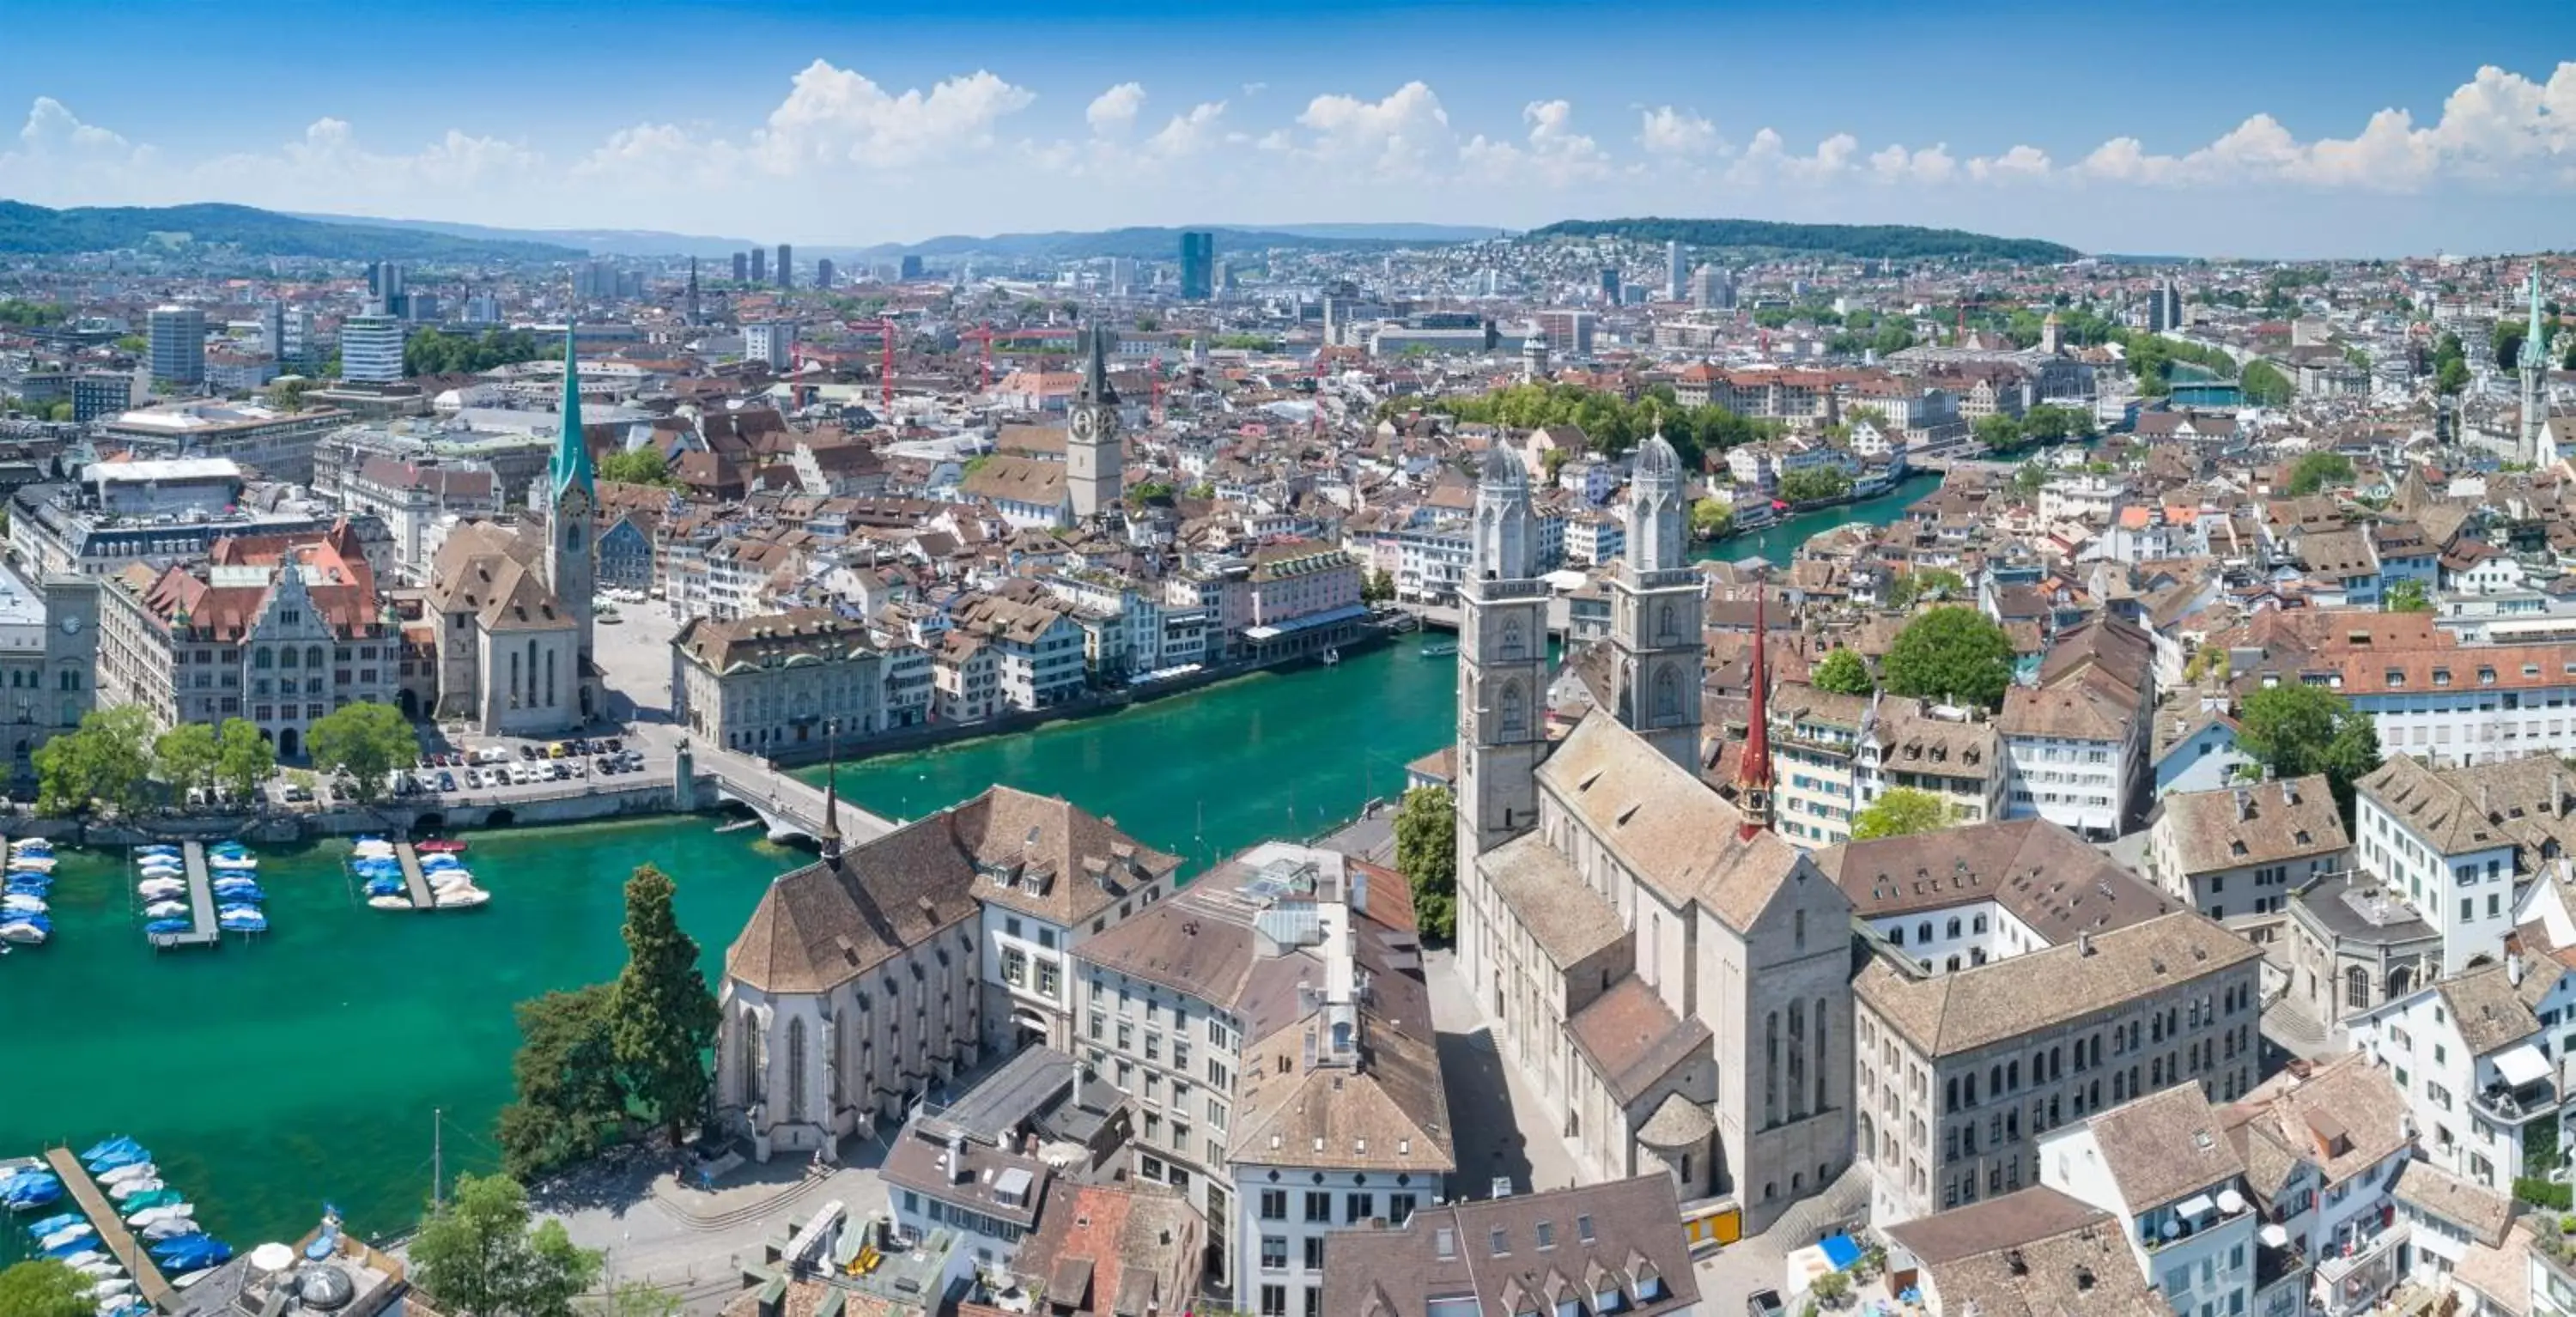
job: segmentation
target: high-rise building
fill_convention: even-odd
[[[136,405],[135,376],[122,372],[91,372],[75,377],[72,383],[73,420],[84,424],[100,418],[118,415]]]
[[[1614,306],[1619,304],[1621,296],[1621,274],[1615,266],[1604,266],[1599,271],[1599,285],[1605,304]]]
[[[756,285],[767,282],[766,249],[755,247],[749,251],[749,283]]]
[[[369,314],[350,317],[344,321],[341,330],[342,378],[347,381],[386,383],[398,381],[404,377],[404,324],[399,318],[388,314]]]
[[[2150,295],[2147,328],[2153,334],[2181,328],[2183,322],[2182,301],[2178,290],[2170,279],[2160,279]]]
[[[776,272],[777,285],[781,288],[793,288],[793,267],[792,244],[779,243],[776,250],[777,267]]]
[[[1690,299],[1696,308],[1706,310],[1720,310],[1733,309],[1736,303],[1736,290],[1731,272],[1720,266],[1711,265],[1702,267],[1691,276]]]
[[[922,278],[924,273],[923,259],[918,255],[908,254],[901,257],[898,268],[899,280],[908,282]]]
[[[286,360],[285,337],[285,305],[282,300],[271,299],[261,304],[259,318],[262,351],[282,364]]]
[[[148,350],[153,382],[191,387],[202,383],[205,377],[205,318],[198,308],[169,305],[154,309],[149,316]]]
[[[745,359],[763,361],[774,371],[783,371],[792,367],[796,332],[794,324],[786,322],[760,322],[744,325]]]
[[[1215,275],[1215,253],[1214,234],[1208,231],[1190,230],[1180,234],[1180,297],[1185,300],[1208,300],[1213,294]]]
[[[399,264],[388,261],[370,263],[368,270],[370,299],[393,314],[400,314],[400,304],[405,295],[404,270]]]
[[[1669,300],[1678,301],[1685,297],[1687,273],[1685,269],[1682,247],[1678,240],[1669,240],[1666,247],[1666,295]]]
[[[829,290],[835,286],[836,278],[836,264],[828,257],[817,260],[816,268],[815,285],[818,289]]]
[[[738,251],[732,254],[732,280],[737,285],[749,283],[749,257],[747,253]]]

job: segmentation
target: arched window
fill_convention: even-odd
[[[1787,1116],[1794,1121],[1806,1114],[1804,1106],[1806,1096],[1804,1078],[1806,1061],[1805,1050],[1806,1036],[1804,1002],[1794,1001],[1790,1004],[1788,1016],[1788,1050],[1786,1058],[1786,1084],[1788,1092]]]
[[[292,668],[298,666],[298,653],[293,647],[283,647],[277,654],[277,662],[280,667]],[[265,668],[269,666],[267,660],[269,656],[268,651],[261,651],[256,661],[258,667]]]
[[[509,652],[509,671],[508,694],[511,707],[516,708],[521,704],[522,680],[519,654],[515,649]]]
[[[1500,655],[1505,658],[1516,659],[1525,656],[1527,643],[1518,618],[1507,618],[1504,622],[1501,631]]]
[[[306,654],[306,668],[318,671],[323,668],[326,662],[324,648],[318,645],[307,647]]]
[[[1507,682],[1504,687],[1499,702],[1500,731],[1505,737],[1525,734],[1528,724],[1527,702],[1519,682]]]
[[[1672,601],[1665,601],[1658,604],[1657,619],[1657,639],[1668,641],[1675,639],[1679,636],[1676,607]]]
[[[1962,923],[1958,917],[1953,916],[1947,920],[1946,935],[1951,938],[1959,938],[1962,933]]]
[[[558,705],[556,681],[556,653],[550,649],[545,652],[545,703],[549,708]]]
[[[788,1093],[788,1121],[800,1123],[808,1120],[807,1081],[808,1030],[805,1020],[800,1017],[791,1019],[788,1029],[788,1067],[785,1081]]]
[[[1680,680],[1674,669],[1665,666],[1656,673],[1653,705],[1656,718],[1660,720],[1680,718],[1683,714],[1683,700]]]
[[[1806,912],[1802,910],[1793,911],[1793,945],[1795,949],[1803,949],[1806,944]],[[1821,1019],[1821,1007],[1818,1015]]]
[[[1766,1015],[1764,1118],[1765,1127],[1778,1124],[1779,1115],[1780,1053],[1780,1020],[1778,1012],[1774,1011]]]
[[[1821,1113],[1829,1109],[1829,1016],[1825,1000],[1819,996],[1814,1003],[1815,1027],[1813,1045],[1814,1049],[1811,1069],[1814,1089],[1814,1111]]]
[[[737,1018],[736,1030],[741,1099],[745,1108],[761,1103],[765,1097],[765,1076],[762,1072],[761,1030],[757,1014],[745,1009]]]

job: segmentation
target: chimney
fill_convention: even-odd
[[[2523,981],[2525,974],[2524,962],[2520,954],[2508,952],[2506,956],[2506,965],[2509,983],[2518,987]]]
[[[2077,938],[2077,944],[2080,958],[2089,958],[2094,953],[2089,931],[2078,931]]]
[[[947,1138],[946,1168],[949,1183],[954,1184],[964,1183],[971,1178],[964,1160],[965,1134],[959,1130],[951,1130]]]
[[[2234,790],[2233,799],[2236,815],[2240,823],[2250,819],[2252,812],[2252,802],[2251,793],[2248,789],[2240,787]]]

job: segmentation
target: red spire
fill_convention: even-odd
[[[1756,617],[1750,664],[1748,728],[1747,739],[1736,774],[1737,802],[1744,815],[1741,836],[1747,842],[1770,825],[1770,796],[1773,780],[1767,728],[1767,693],[1768,681],[1766,613],[1767,584],[1757,583]]]

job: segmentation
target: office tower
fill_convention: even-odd
[[[779,243],[776,250],[777,267],[776,272],[777,286],[783,289],[793,287],[793,264],[791,244]]]
[[[1212,297],[1215,277],[1214,238],[1212,231],[1183,231],[1180,237],[1180,297],[1185,300],[1206,300]]]
[[[403,318],[421,322],[432,322],[439,319],[443,310],[443,306],[437,294],[429,292],[405,293],[401,314]]]
[[[795,325],[785,322],[760,322],[744,326],[746,359],[763,361],[774,371],[783,371],[792,367],[795,338]]]
[[[149,315],[148,358],[154,383],[193,386],[201,384],[205,377],[205,320],[201,309],[172,305],[155,308]]]
[[[1667,269],[1666,294],[1668,300],[1679,301],[1686,295],[1686,275],[1681,244],[1675,239],[1666,244],[1666,265]]]
[[[743,252],[734,252],[732,256],[732,280],[737,285],[743,285],[749,281],[748,264],[749,256]]]
[[[372,299],[389,307],[405,295],[404,272],[399,264],[388,261],[370,263],[368,268],[369,288]]]
[[[464,318],[467,323],[486,326],[499,324],[501,320],[500,304],[496,296],[487,291],[469,296],[465,302]]]
[[[92,372],[75,377],[72,384],[73,421],[85,424],[98,418],[117,415],[135,405],[134,376],[120,372]]]
[[[749,281],[753,286],[767,282],[766,257],[766,249],[755,247],[749,253]]]
[[[817,261],[816,267],[815,286],[823,291],[835,287],[836,273],[835,263],[829,258],[822,258]]]
[[[263,351],[283,365],[287,358],[284,327],[285,305],[282,300],[272,299],[261,304],[259,321]]]
[[[281,319],[283,347],[277,353],[281,369],[308,370],[317,360],[313,312],[307,307],[291,306],[283,309]]]
[[[898,269],[899,279],[908,282],[922,278],[924,271],[922,258],[918,255],[906,255],[901,257]]]
[[[1621,277],[1618,268],[1605,266],[1599,271],[1599,286],[1605,303],[1614,306],[1619,303],[1621,295]]]
[[[347,381],[385,383],[400,381],[404,376],[404,327],[400,318],[387,314],[368,314],[350,317],[343,322],[340,339],[343,379]]]

